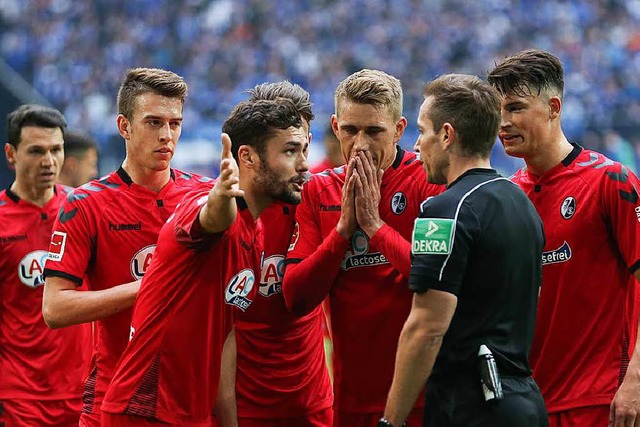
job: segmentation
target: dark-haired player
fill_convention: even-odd
[[[511,177],[527,194],[536,207],[543,221],[546,237],[543,258],[543,275],[534,340],[530,358],[536,381],[539,385],[548,408],[551,427],[562,426],[637,426],[640,422],[640,350],[637,343],[638,306],[637,281],[640,277],[640,211],[638,178],[623,165],[568,141],[561,128],[564,81],[563,65],[555,55],[539,50],[526,50],[504,59],[489,73],[488,80],[503,95],[500,138],[507,154],[525,159],[526,166]]]
[[[48,329],[42,318],[43,271],[54,221],[69,189],[55,183],[64,159],[63,136],[66,126],[64,116],[57,110],[37,105],[23,105],[7,116],[8,141],[5,145],[5,152],[8,162],[16,168],[15,180],[10,187],[0,193],[0,426],[65,427],[78,424],[82,391],[82,376],[88,362],[90,343],[90,325],[81,325],[55,331]]]

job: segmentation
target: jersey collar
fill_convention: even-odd
[[[116,172],[122,181],[130,187],[133,183],[132,179],[131,178],[128,173],[124,170],[122,166],[120,166],[118,170]],[[171,167],[170,172],[170,176],[173,181],[175,181],[175,173],[173,169]]]
[[[579,156],[583,149],[581,146],[575,143],[570,143],[573,147],[572,151],[563,159],[561,163],[566,167],[570,166],[573,161]]]
[[[16,193],[11,190],[10,186],[7,186],[5,190],[7,197],[16,203],[19,203],[21,199],[20,198]],[[54,188],[54,198],[58,193],[58,185],[54,185],[53,190]]]

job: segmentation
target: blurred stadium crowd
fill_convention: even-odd
[[[121,160],[124,149],[115,127],[115,92],[126,69],[137,65],[167,68],[184,76],[191,89],[185,108],[185,124],[182,140],[182,163],[209,174],[210,161],[216,158],[220,125],[236,102],[247,97],[242,91],[260,82],[287,79],[300,84],[311,93],[316,115],[311,131],[320,139],[333,108],[333,92],[338,82],[359,68],[378,68],[397,76],[403,82],[405,114],[410,124],[402,145],[409,148],[415,140],[417,111],[422,99],[422,84],[438,74],[449,72],[471,73],[484,77],[495,61],[522,48],[535,47],[554,52],[563,61],[567,78],[563,122],[566,133],[574,141],[598,150],[638,171],[640,163],[640,0],[582,0],[578,1],[490,0],[295,0],[135,0],[0,0],[0,56],[67,117],[70,127],[89,130],[101,143],[101,168],[113,167]],[[517,167],[513,160],[497,154],[494,161],[499,169],[509,174]]]

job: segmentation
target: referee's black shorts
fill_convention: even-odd
[[[425,397],[426,403],[425,408],[424,427],[548,427],[548,414],[539,388],[531,377],[502,377],[502,383],[504,398],[496,404],[485,402],[478,376],[473,374],[449,376],[440,380],[429,380],[426,387]]]

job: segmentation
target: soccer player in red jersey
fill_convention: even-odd
[[[348,77],[338,86],[335,96],[336,112],[331,118],[333,129],[340,143],[347,166],[314,175],[306,185],[296,213],[297,228],[290,245],[283,285],[284,296],[288,308],[296,315],[304,315],[315,309],[328,295],[334,348],[334,426],[375,426],[385,406],[387,392],[392,380],[397,339],[411,307],[412,295],[408,288],[410,265],[410,240],[413,221],[418,214],[421,201],[442,191],[442,186],[427,183],[421,163],[413,152],[406,152],[397,145],[404,132],[407,121],[402,115],[402,92],[400,82],[388,74],[374,70],[362,70]],[[421,426],[423,403],[419,403],[409,419]]]
[[[267,207],[260,215],[264,230],[264,254],[257,297],[249,311],[239,313],[235,327],[237,352],[236,395],[239,427],[267,426],[292,427],[316,426],[330,427],[332,423],[333,392],[325,361],[322,329],[324,322],[322,308],[318,307],[306,316],[299,318],[290,314],[285,305],[281,289],[285,258],[295,224],[295,209],[300,200],[297,194],[293,197]],[[250,101],[283,98],[291,100],[301,116],[305,134],[309,136],[309,125],[313,117],[309,93],[298,85],[285,81],[258,85],[250,91]]]
[[[11,186],[0,193],[0,425],[33,427],[77,425],[81,403],[82,387],[82,376],[88,362],[90,347],[90,329],[88,325],[75,326],[64,330],[51,331],[44,323],[41,312],[42,300],[43,270],[55,217],[69,189],[55,184],[64,159],[63,135],[66,125],[63,115],[57,110],[37,105],[23,105],[8,115],[8,142],[5,146],[6,157],[15,170],[15,180]]]
[[[276,200],[294,204],[299,201],[307,165],[308,136],[295,105],[286,99],[241,102],[236,106],[223,126],[223,142],[221,174],[214,185],[209,184],[188,196],[161,232],[156,256],[148,274],[144,279],[134,312],[132,323],[132,338],[120,362],[103,404],[103,423],[104,427],[148,425],[159,422],[177,426],[207,426],[215,404],[220,376],[222,348],[236,311],[245,311],[256,297],[263,246],[262,224],[259,215]]]
[[[199,181],[197,177],[169,168],[181,132],[183,104],[188,87],[181,77],[169,71],[157,69],[139,68],[129,70],[119,90],[117,126],[126,146],[126,157],[121,167],[107,176],[83,185],[68,196],[60,211],[51,240],[50,253],[46,264],[43,309],[45,321],[53,328],[95,321],[97,340],[84,390],[81,425],[100,426],[99,406],[115,366],[127,343],[131,319],[131,309],[139,289],[139,280],[143,277],[153,255],[159,231],[185,193]],[[87,276],[91,291],[80,292],[76,289]]]
[[[543,256],[543,275],[534,341],[530,357],[535,379],[540,387],[550,414],[550,426],[626,426],[640,426],[640,350],[636,340],[638,317],[637,281],[640,277],[640,206],[638,198],[639,179],[624,166],[598,153],[569,142],[561,129],[564,80],[562,63],[553,54],[539,50],[526,50],[502,60],[488,75],[489,82],[503,95],[500,138],[508,155],[524,158],[527,166],[511,177],[527,194],[536,207],[544,223],[546,238]]]

